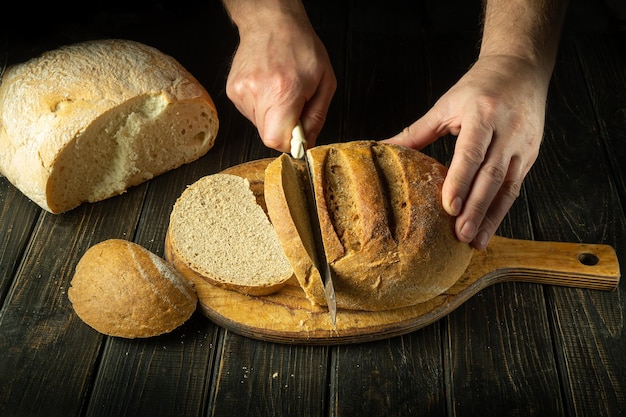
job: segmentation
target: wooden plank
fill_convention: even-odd
[[[104,337],[85,324],[76,316],[67,297],[67,293],[76,263],[90,245],[109,238],[130,238],[135,228],[146,187],[140,186],[132,189],[126,194],[95,204],[87,204],[63,215],[43,214],[39,220],[0,315],[0,349],[3,353],[0,363],[0,410],[9,415],[36,415],[44,411],[50,415],[76,416],[80,413],[83,400],[86,396]]]
[[[367,343],[351,346],[341,346],[337,348],[335,365],[332,369],[333,393],[331,399],[331,415],[344,416],[363,416],[446,415],[447,404],[445,400],[446,382],[442,360],[440,325],[435,324],[407,335],[371,343]]]
[[[427,98],[423,88],[426,77],[423,62],[423,40],[417,35],[391,35],[351,32],[346,63],[346,100],[344,140],[373,139],[377,140],[391,137],[416,120],[416,116],[424,112],[427,106]]]
[[[220,352],[215,358],[207,400],[207,414],[215,416],[250,415],[273,415],[280,416],[303,415],[324,415],[327,380],[327,369],[329,365],[329,353],[327,347],[315,347],[293,346],[263,342],[235,335],[227,331],[220,331],[222,337],[215,343]],[[240,147],[255,148],[260,141],[257,134],[245,125],[230,125]],[[265,150],[251,155],[250,160],[269,156]]]
[[[227,331],[221,344],[222,349],[208,400],[209,415],[216,417],[228,417],[241,415],[262,416],[326,416],[327,400],[327,366],[329,354],[329,347],[285,345],[262,342],[239,336]]]
[[[590,94],[590,99],[599,124],[599,132],[602,142],[606,150],[618,194],[624,207],[626,200],[626,147],[626,89],[626,54],[623,49],[626,44],[626,31],[607,34],[580,36],[575,39],[575,46],[580,56],[580,61],[583,76]]]
[[[30,234],[42,209],[28,199],[4,177],[0,176],[0,292],[0,307],[4,301],[11,285],[23,253],[29,241]]]
[[[166,415],[189,416],[201,416],[205,401],[205,382],[209,380],[217,342],[218,329],[202,316],[197,314],[171,333],[147,339],[131,340],[119,338],[107,338],[100,365],[94,382],[87,412],[87,416]],[[186,185],[194,181],[196,177],[204,175],[214,164],[195,162],[151,180],[134,241],[161,256],[172,206]]]
[[[536,238],[545,240],[578,241],[608,244],[616,248],[622,266],[626,247],[626,227],[623,208],[603,145],[604,140],[612,142],[611,149],[624,151],[624,143],[619,144],[602,135],[611,133],[599,129],[598,118],[612,117],[610,113],[596,111],[591,103],[614,93],[618,80],[610,77],[621,72],[617,68],[623,67],[623,49],[621,55],[615,48],[616,44],[594,43],[589,45],[605,57],[604,67],[596,69],[607,79],[590,90],[582,81],[586,78],[580,67],[580,60],[593,59],[596,53],[582,59],[590,50],[576,49],[569,38],[562,43],[561,51],[553,79],[553,88],[548,105],[549,109],[546,134],[539,159],[529,177],[529,200],[535,216]],[[620,295],[626,285],[623,281],[618,290],[611,293],[555,288],[548,288],[549,313],[562,379],[565,408],[568,414],[584,416],[614,415],[626,409],[626,367],[623,358],[626,353],[626,343],[623,328],[624,301]],[[591,90],[593,99],[588,98]]]
[[[218,348],[217,339],[218,331],[205,318],[196,314],[182,326],[167,334],[143,340],[137,339],[107,338],[85,416],[120,416],[153,415],[202,416],[205,404],[206,383],[210,378],[215,353]]]

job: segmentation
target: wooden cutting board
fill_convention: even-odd
[[[614,249],[607,245],[530,241],[494,236],[486,250],[475,251],[467,270],[454,286],[442,294],[426,302],[409,307],[377,312],[338,310],[336,326],[332,325],[328,311],[325,307],[311,305],[295,279],[277,293],[260,297],[248,296],[214,286],[203,280],[194,281],[202,312],[214,322],[236,333],[252,338],[280,343],[303,344],[345,344],[376,340],[406,334],[432,323],[450,313],[479,291],[495,283],[516,281],[612,291],[617,287],[620,277],[619,263]],[[257,198],[263,204],[263,170],[271,159],[263,159],[228,168],[225,172],[247,177]]]

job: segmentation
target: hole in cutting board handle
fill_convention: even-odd
[[[592,253],[587,252],[583,252],[583,253],[578,254],[578,259],[581,264],[588,266],[592,266],[596,265],[599,261],[599,260],[598,256]]]

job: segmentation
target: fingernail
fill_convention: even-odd
[[[489,236],[487,232],[483,230],[478,233],[474,241],[475,243],[475,247],[478,249],[485,249],[488,244],[489,240]]]
[[[461,229],[461,233],[467,240],[471,241],[473,240],[476,233],[476,227],[474,223],[470,221],[466,222],[465,222]]]
[[[449,203],[450,213],[448,213],[452,216],[458,216],[462,208],[462,200],[460,197],[456,197]]]

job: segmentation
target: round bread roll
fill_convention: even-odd
[[[123,193],[129,188],[181,165],[196,160],[212,148],[219,127],[215,105],[204,87],[175,59],[150,46],[127,40],[108,39],[90,41],[64,46],[8,68],[0,83],[0,172],[23,193],[42,208],[53,213],[61,213],[86,202],[95,202]]]
[[[436,160],[416,150],[373,141],[355,141],[314,147],[306,151],[311,167],[325,253],[331,268],[338,308],[377,311],[410,306],[429,300],[450,288],[465,271],[472,257],[473,248],[457,239],[454,230],[455,219],[444,210],[441,201],[441,190],[447,169]],[[300,285],[313,304],[326,305],[324,290],[316,264],[308,210],[312,204],[303,191],[305,186],[304,169],[284,154],[268,165],[265,174],[265,198],[269,215]]]
[[[96,244],[87,250],[78,263],[67,295],[77,315],[87,324],[101,333],[112,336],[127,338],[142,338],[155,336],[172,331],[184,323],[196,309],[197,297],[192,285],[164,260],[138,244],[120,239],[111,239]]]

